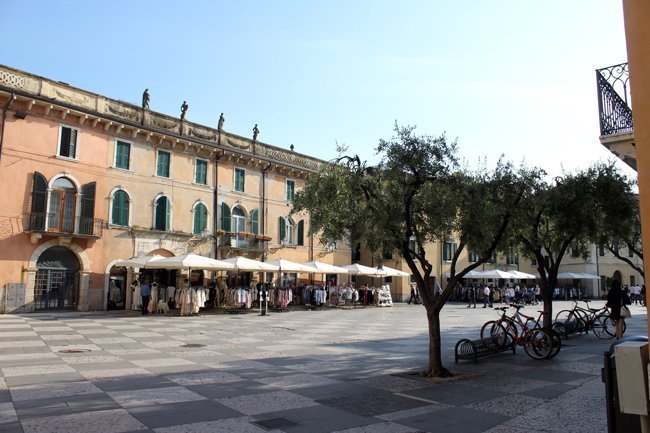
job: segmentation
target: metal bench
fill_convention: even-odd
[[[473,360],[477,364],[478,358],[492,355],[507,351],[512,349],[513,354],[516,353],[516,347],[513,340],[508,337],[504,343],[504,337],[499,337],[495,336],[475,340],[463,339],[459,340],[455,346],[455,361],[457,364],[459,359],[468,360]]]

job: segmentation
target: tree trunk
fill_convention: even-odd
[[[440,312],[436,308],[427,309],[427,314],[429,333],[429,368],[420,375],[427,377],[450,377],[452,376],[451,372],[444,367],[442,363],[441,352]]]

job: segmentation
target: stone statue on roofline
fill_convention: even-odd
[[[150,95],[148,89],[145,89],[142,96],[142,108],[147,109],[149,109]]]
[[[223,130],[223,126],[225,121],[224,115],[222,112],[221,114],[218,121],[218,130],[221,131]]]
[[[184,101],[181,107],[181,114],[180,119],[183,120],[185,119],[186,113],[188,109],[188,105],[186,101]]]
[[[254,128],[253,129],[253,141],[257,141],[257,137],[258,137],[260,130],[259,132],[258,124],[255,124]]]

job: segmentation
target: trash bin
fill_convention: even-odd
[[[607,352],[604,352],[604,366],[601,372],[602,380],[605,385],[607,411],[608,433],[641,433],[640,417],[637,415],[620,413],[618,402],[618,392],[616,372],[615,345],[628,341],[639,341],[648,342],[648,336],[629,336],[621,339],[612,344]]]

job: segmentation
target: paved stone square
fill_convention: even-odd
[[[135,312],[58,312],[0,315],[0,432],[48,433],[63,432],[109,433],[144,431],[163,433],[182,432],[436,432],[586,432],[606,431],[605,394],[600,375],[604,353],[612,342],[599,340],[594,335],[571,336],[555,359],[535,362],[519,350],[456,365],[453,360],[454,344],[461,338],[477,338],[481,324],[497,315],[492,309],[468,309],[462,304],[448,304],[443,311],[443,355],[446,366],[463,375],[459,380],[436,382],[419,379],[412,374],[426,366],[428,345],[426,317],[423,306],[397,304],[390,308],[309,311],[299,310],[262,317],[255,314],[231,315],[207,313],[189,317],[170,316],[141,316]],[[645,307],[632,306],[634,317],[628,320],[628,335],[648,335]],[[523,312],[536,316],[537,307],[529,306]],[[558,302],[554,310],[569,306],[569,302]]]

